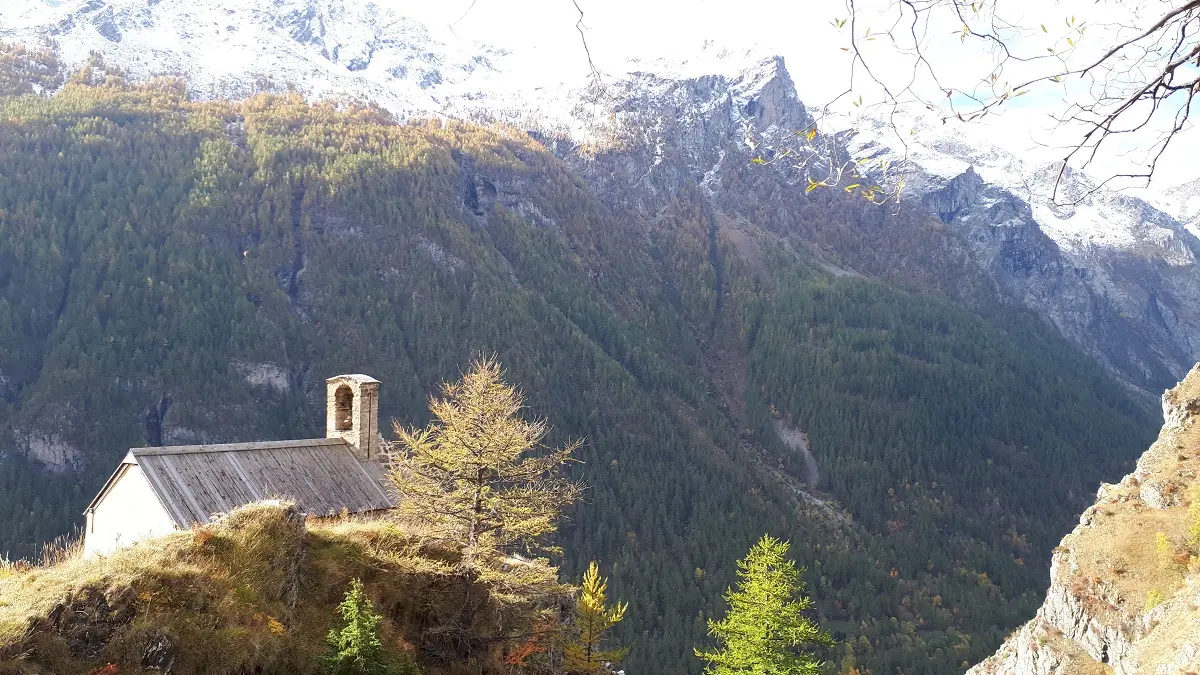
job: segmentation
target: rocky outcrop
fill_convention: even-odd
[[[18,448],[23,450],[29,457],[36,460],[51,470],[60,472],[69,470],[75,467],[82,455],[79,449],[65,440],[58,431],[32,430],[26,433],[18,432],[14,434]]]
[[[272,363],[254,363],[235,360],[229,365],[240,374],[249,385],[269,390],[279,393],[286,393],[290,390],[291,384],[290,374],[287,369]]]
[[[721,176],[728,170],[748,164],[756,147],[769,148],[773,154],[785,153],[796,130],[808,127],[813,120],[798,96],[783,59],[776,56],[731,72],[690,77],[667,77],[651,72],[636,72],[591,94],[596,105],[576,111],[577,122],[595,141],[582,149],[571,139],[550,137],[543,139],[582,173],[597,192],[634,202],[638,207],[653,209],[647,201],[669,197],[689,185],[700,185],[710,196],[722,192]]]
[[[1181,384],[1162,395],[1165,423],[1159,438],[1140,459],[1135,470],[1116,485],[1102,485],[1095,504],[1084,512],[1078,525],[1053,552],[1051,582],[1045,602],[1033,620],[1014,633],[996,654],[969,670],[968,675],[1070,675],[1076,673],[1096,673],[1174,675],[1200,670],[1200,545],[1191,532],[1200,507],[1192,506],[1200,497],[1200,368],[1198,364]]]
[[[814,489],[818,486],[820,479],[819,469],[811,450],[809,438],[803,429],[792,425],[783,419],[777,418],[772,420],[772,427],[779,439],[801,457],[806,469],[805,482],[808,487]]]

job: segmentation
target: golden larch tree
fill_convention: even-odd
[[[607,606],[607,580],[600,576],[598,564],[593,560],[585,573],[576,608],[569,641],[564,645],[563,654],[564,670],[571,675],[597,675],[611,672],[613,664],[623,658],[628,652],[627,648],[603,650],[602,643],[610,629],[623,619],[629,604],[618,602],[612,607]]]
[[[554,532],[563,509],[577,500],[581,487],[560,473],[580,444],[576,441],[559,448],[545,448],[541,443],[548,430],[545,420],[528,421],[522,418],[523,395],[504,381],[501,366],[493,357],[476,360],[458,382],[442,384],[441,396],[431,397],[430,408],[434,418],[426,428],[407,428],[394,422],[397,439],[391,446],[391,479],[399,494],[398,516],[428,526],[431,531],[464,545],[464,562],[474,566],[480,559],[520,548],[526,550],[554,550],[544,545],[546,537]]]

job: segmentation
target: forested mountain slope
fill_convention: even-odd
[[[1197,365],[1182,382],[1162,395],[1164,424],[1158,439],[1138,460],[1136,469],[1115,484],[1103,484],[1075,527],[1054,550],[1049,587],[1046,600],[1032,620],[1010,636],[998,652],[967,672],[971,675],[1088,675],[1185,674],[1200,670],[1200,481],[1196,481],[1200,460],[1200,369]]]
[[[895,228],[896,220],[858,212],[852,228],[829,227],[826,204],[800,218],[789,194],[809,176],[790,167],[804,153],[747,172],[748,157],[783,158],[795,132],[814,122],[800,103],[782,60],[716,48],[681,54],[678,61],[604,62],[602,77],[590,84],[539,65],[547,56],[464,41],[444,26],[423,25],[393,3],[364,0],[155,0],[7,0],[0,9],[0,39],[48,49],[49,59],[0,81],[0,90],[53,91],[62,83],[51,66],[80,67],[96,53],[140,79],[163,74],[184,76],[193,98],[238,98],[262,91],[297,91],[312,99],[332,95],[372,101],[402,118],[441,115],[477,120],[497,120],[546,135],[542,138],[592,185],[603,201],[655,211],[685,180],[699,184],[717,211],[774,226],[776,235],[804,232],[791,242],[823,262],[914,289],[945,294],[973,305],[983,297],[1030,308],[1114,375],[1144,393],[1147,405],[1200,359],[1199,240],[1187,184],[1160,196],[1158,209],[1139,199],[1104,189],[1081,172],[1066,172],[1060,199],[1049,196],[1059,171],[1018,150],[1020,139],[999,140],[970,124],[930,124],[902,113],[887,120],[857,119],[835,141],[847,158],[896,160],[907,186],[904,208],[921,221],[930,213],[945,223],[943,230]],[[818,126],[824,139],[842,122],[822,118]],[[1182,177],[1162,176],[1164,186]],[[580,57],[574,44],[567,60]]]
[[[728,195],[754,180],[786,196],[787,212],[721,209],[702,178],[684,176],[623,200],[586,168],[573,168],[522,132],[450,122],[396,124],[375,108],[307,104],[297,97],[258,97],[242,103],[189,101],[178,81],[133,85],[93,67],[52,98],[25,96],[0,100],[0,422],[11,432],[0,438],[0,549],[25,554],[36,540],[67,528],[124,451],[134,445],[312,436],[321,434],[325,375],[365,371],[383,381],[381,408],[388,417],[423,423],[426,395],[480,352],[496,353],[557,437],[587,437],[577,474],[591,486],[564,538],[571,573],[593,558],[612,571],[611,595],[631,600],[622,638],[631,646],[630,672],[697,672],[691,651],[741,555],[763,531],[791,539],[825,623],[844,641],[829,658],[874,672],[953,673],[988,653],[1038,605],[1050,548],[1100,480],[1119,474],[1151,431],[1147,415],[1086,358],[1034,317],[991,300],[987,283],[969,275],[939,296],[920,292],[938,248],[889,250],[877,244],[903,239],[946,240],[941,224],[910,213],[894,219],[832,194],[806,196],[732,163],[722,177]],[[882,270],[889,259],[909,261],[893,275],[906,290],[828,270],[802,242],[866,248]],[[805,432],[820,475],[810,475],[797,447],[780,441],[780,431]]]

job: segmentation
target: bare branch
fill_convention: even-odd
[[[578,13],[579,17],[575,25],[576,30],[578,31],[593,79],[598,83],[602,80],[601,73],[594,64],[591,52],[587,42],[585,31],[584,21],[585,15],[577,0],[570,0]]]
[[[1062,86],[1067,110],[1053,119],[1062,131],[1077,135],[1066,149],[1053,193],[1056,200],[1067,163],[1077,162],[1086,170],[1113,137],[1124,136],[1150,137],[1138,162],[1142,171],[1120,172],[1101,182],[1102,187],[1117,179],[1139,178],[1149,181],[1173,138],[1191,126],[1193,105],[1200,90],[1200,0],[1176,0],[1144,28],[1125,22],[1091,25],[1066,18],[1067,32],[1055,39],[1045,25],[1029,26],[1006,19],[999,0],[892,0],[885,18],[889,25],[883,34],[861,29],[865,17],[860,0],[846,0],[847,19],[835,20],[836,27],[849,30],[847,47],[850,57],[847,89],[833,98],[824,109],[855,95],[863,84],[880,88],[883,101],[863,105],[861,93],[851,104],[868,109],[891,109],[883,116],[908,154],[908,144],[895,123],[895,111],[911,104],[940,113],[941,120],[975,121],[998,112],[1035,87]],[[972,86],[965,86],[942,77],[949,64],[936,64],[929,54],[930,27],[958,23],[960,42],[979,44],[994,57]],[[1078,46],[1091,26],[1100,29],[1112,43],[1081,65],[1075,65]],[[885,36],[889,63],[881,70],[864,43]],[[1030,36],[1048,35],[1052,40],[1045,53],[1029,53]],[[1011,65],[1024,76],[1014,86],[1005,79]],[[908,59],[908,67],[897,70],[896,56]],[[1087,88],[1081,93],[1067,85],[1080,82]],[[855,81],[859,68],[867,77],[866,83]]]

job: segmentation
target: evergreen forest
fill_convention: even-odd
[[[36,557],[38,544],[77,527],[84,508],[130,446],[314,437],[324,434],[324,377],[350,371],[381,379],[382,415],[415,427],[428,423],[427,397],[481,355],[494,355],[524,393],[531,414],[551,420],[550,445],[584,439],[571,472],[587,486],[562,531],[564,574],[578,579],[593,559],[609,574],[608,597],[630,603],[614,641],[631,649],[623,665],[631,673],[699,673],[703,665],[693,654],[736,571],[736,562],[764,532],[790,542],[821,625],[837,641],[824,657],[842,672],[950,675],[985,657],[1040,605],[1051,550],[1104,480],[1117,480],[1157,431],[1155,416],[1037,317],[1002,303],[987,309],[857,276],[836,276],[749,221],[730,229],[692,185],[665,197],[655,213],[642,213],[601,198],[563,161],[522,131],[450,121],[399,123],[375,107],[264,94],[243,102],[190,101],[180,81],[164,79],[135,85],[96,62],[50,97],[13,89],[0,103],[0,554]],[[851,218],[857,210],[828,208],[826,218]]]

